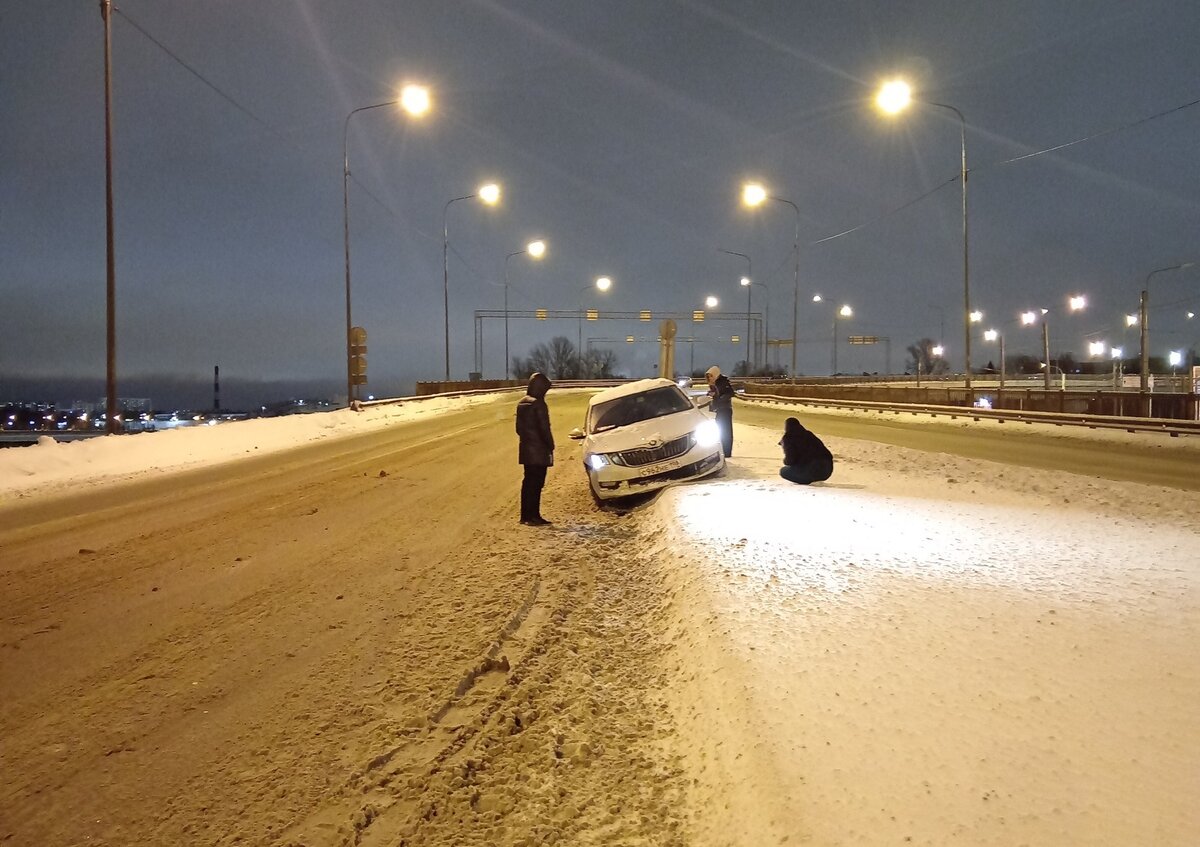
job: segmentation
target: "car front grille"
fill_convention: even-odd
[[[658,447],[633,449],[613,454],[618,464],[633,467],[637,467],[668,460],[686,454],[691,447],[692,436],[690,433],[681,437],[665,443]]]

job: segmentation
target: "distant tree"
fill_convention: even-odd
[[[521,380],[527,380],[536,369],[533,365],[530,359],[517,356],[513,356],[511,364],[511,372],[514,379]]]
[[[581,360],[579,371],[580,378],[587,379],[609,379],[614,377],[617,364],[617,355],[610,349],[592,349],[585,352]]]
[[[935,356],[932,351],[936,344],[932,339],[923,338],[906,348],[910,358],[905,367],[913,372],[934,375],[947,372],[949,367],[944,358]]]
[[[549,343],[547,350],[547,374],[552,380],[563,379],[578,379],[581,371],[579,355],[575,346],[566,336],[555,336]]]
[[[1014,373],[1025,374],[1036,374],[1041,372],[1042,368],[1040,359],[1036,357],[1025,354],[1019,354],[1009,359],[1012,365],[1011,369]]]
[[[544,373],[553,380],[572,379],[607,379],[615,377],[619,359],[613,350],[607,349],[588,350],[581,356],[570,339],[557,335],[547,343],[540,343],[531,348],[528,357],[514,356],[511,363],[514,379],[526,380],[535,371]]]

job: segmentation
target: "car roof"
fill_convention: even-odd
[[[603,390],[593,395],[589,403],[589,407],[615,399],[640,393],[653,389],[676,385],[674,381],[664,378],[648,378],[627,383]]]

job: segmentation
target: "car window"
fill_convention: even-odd
[[[598,432],[625,426],[642,421],[691,409],[692,403],[677,386],[672,385],[622,397],[593,406],[589,414],[588,430],[592,432]]]

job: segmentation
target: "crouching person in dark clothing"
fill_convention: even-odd
[[[780,476],[794,483],[805,485],[814,482],[827,480],[833,472],[833,456],[820,439],[801,424],[797,418],[790,417],[785,420],[785,432],[779,443],[783,447],[784,457],[784,465],[780,471]]]
[[[554,462],[554,443],[545,395],[551,386],[551,381],[543,373],[535,372],[530,379],[526,395],[516,404],[515,427],[519,440],[519,463],[525,467],[521,491],[520,523],[531,526],[545,526],[551,523],[540,515],[540,500],[548,469]]]

